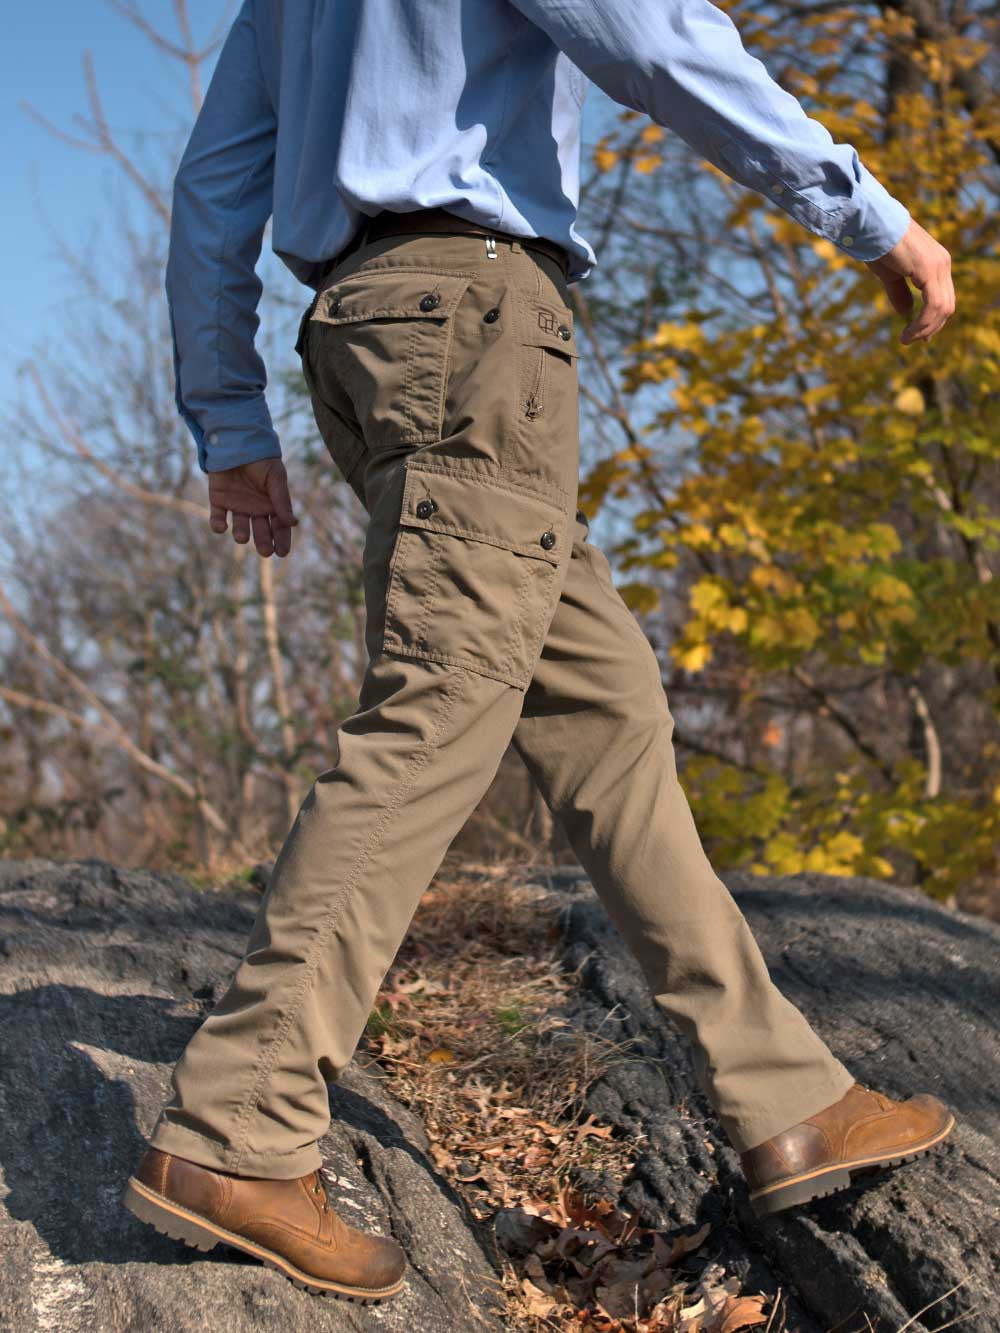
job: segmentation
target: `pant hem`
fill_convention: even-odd
[[[855,1082],[855,1076],[842,1064],[837,1074],[826,1082],[811,1086],[798,1097],[784,1100],[780,1105],[748,1115],[733,1116],[717,1112],[717,1116],[734,1150],[740,1153],[746,1152],[798,1124],[841,1099]]]
[[[150,1146],[158,1150],[211,1169],[246,1177],[286,1180],[300,1178],[323,1166],[318,1144],[314,1143],[290,1153],[276,1154],[255,1153],[246,1149],[239,1155],[231,1148],[184,1126],[168,1122],[157,1123],[150,1138]],[[238,1170],[234,1168],[238,1159]]]

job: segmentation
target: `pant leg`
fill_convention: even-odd
[[[554,278],[521,249],[500,243],[493,261],[479,237],[426,236],[364,246],[332,275],[328,288],[307,313],[304,364],[322,434],[338,467],[369,511],[364,560],[368,664],[357,711],[337,728],[334,764],[313,782],[281,850],[243,958],[226,993],[190,1041],[173,1073],[173,1094],[151,1135],[157,1149],[239,1174],[291,1179],[319,1166],[318,1141],[330,1123],[326,1084],[348,1063],[418,902],[453,839],[487,789],[509,742],[570,562],[579,460],[571,315]]]
[[[614,586],[606,557],[586,536],[585,523],[578,520],[568,576],[529,689],[513,741],[642,970],[658,1004],[692,1042],[695,1075],[737,1151],[752,1147],[840,1098],[855,1081],[790,1002],[775,988],[748,924],[707,859],[677,774],[672,739],[673,723],[654,651]]]

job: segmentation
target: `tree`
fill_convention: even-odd
[[[590,468],[581,493],[591,513],[609,501],[627,506],[631,526],[616,543],[629,603],[656,627],[671,626],[669,691],[681,710],[680,743],[693,752],[682,772],[700,827],[716,863],[774,871],[817,870],[912,878],[937,895],[995,883],[1000,847],[1000,591],[998,581],[1000,310],[996,299],[1000,122],[993,15],[956,8],[947,21],[910,1],[883,9],[786,5],[733,14],[749,48],[785,56],[780,79],[838,139],[853,142],[869,166],[953,254],[959,315],[933,344],[901,347],[883,290],[868,271],[711,167],[693,164],[655,127],[631,111],[597,144],[592,161],[617,224],[639,232],[645,275],[633,269],[620,306],[584,302],[582,314],[595,336],[622,320],[619,355],[605,351],[607,393],[594,402],[623,438]],[[674,216],[667,225],[649,224],[649,192],[670,198]],[[643,202],[643,217],[628,215],[630,180]]]

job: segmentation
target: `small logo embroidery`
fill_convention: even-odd
[[[559,326],[558,318],[554,314],[547,310],[539,309],[538,314],[538,323],[541,330],[549,334],[554,334]]]

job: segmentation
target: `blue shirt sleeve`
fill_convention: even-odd
[[[767,196],[808,230],[829,240],[856,259],[870,261],[892,249],[911,221],[909,211],[867,170],[850,144],[835,142],[825,126],[807,116],[797,99],[773,81],[761,61],[747,52],[731,18],[708,0],[511,0],[518,10],[545,33],[592,81],[618,103],[640,111],[677,134],[700,155],[741,184]]]
[[[266,370],[254,346],[261,286],[255,270],[272,204],[276,118],[261,75],[250,0],[245,1],[228,34],[175,177],[166,283],[173,347],[176,406],[195,439],[201,469],[209,473],[282,454],[265,400]]]

